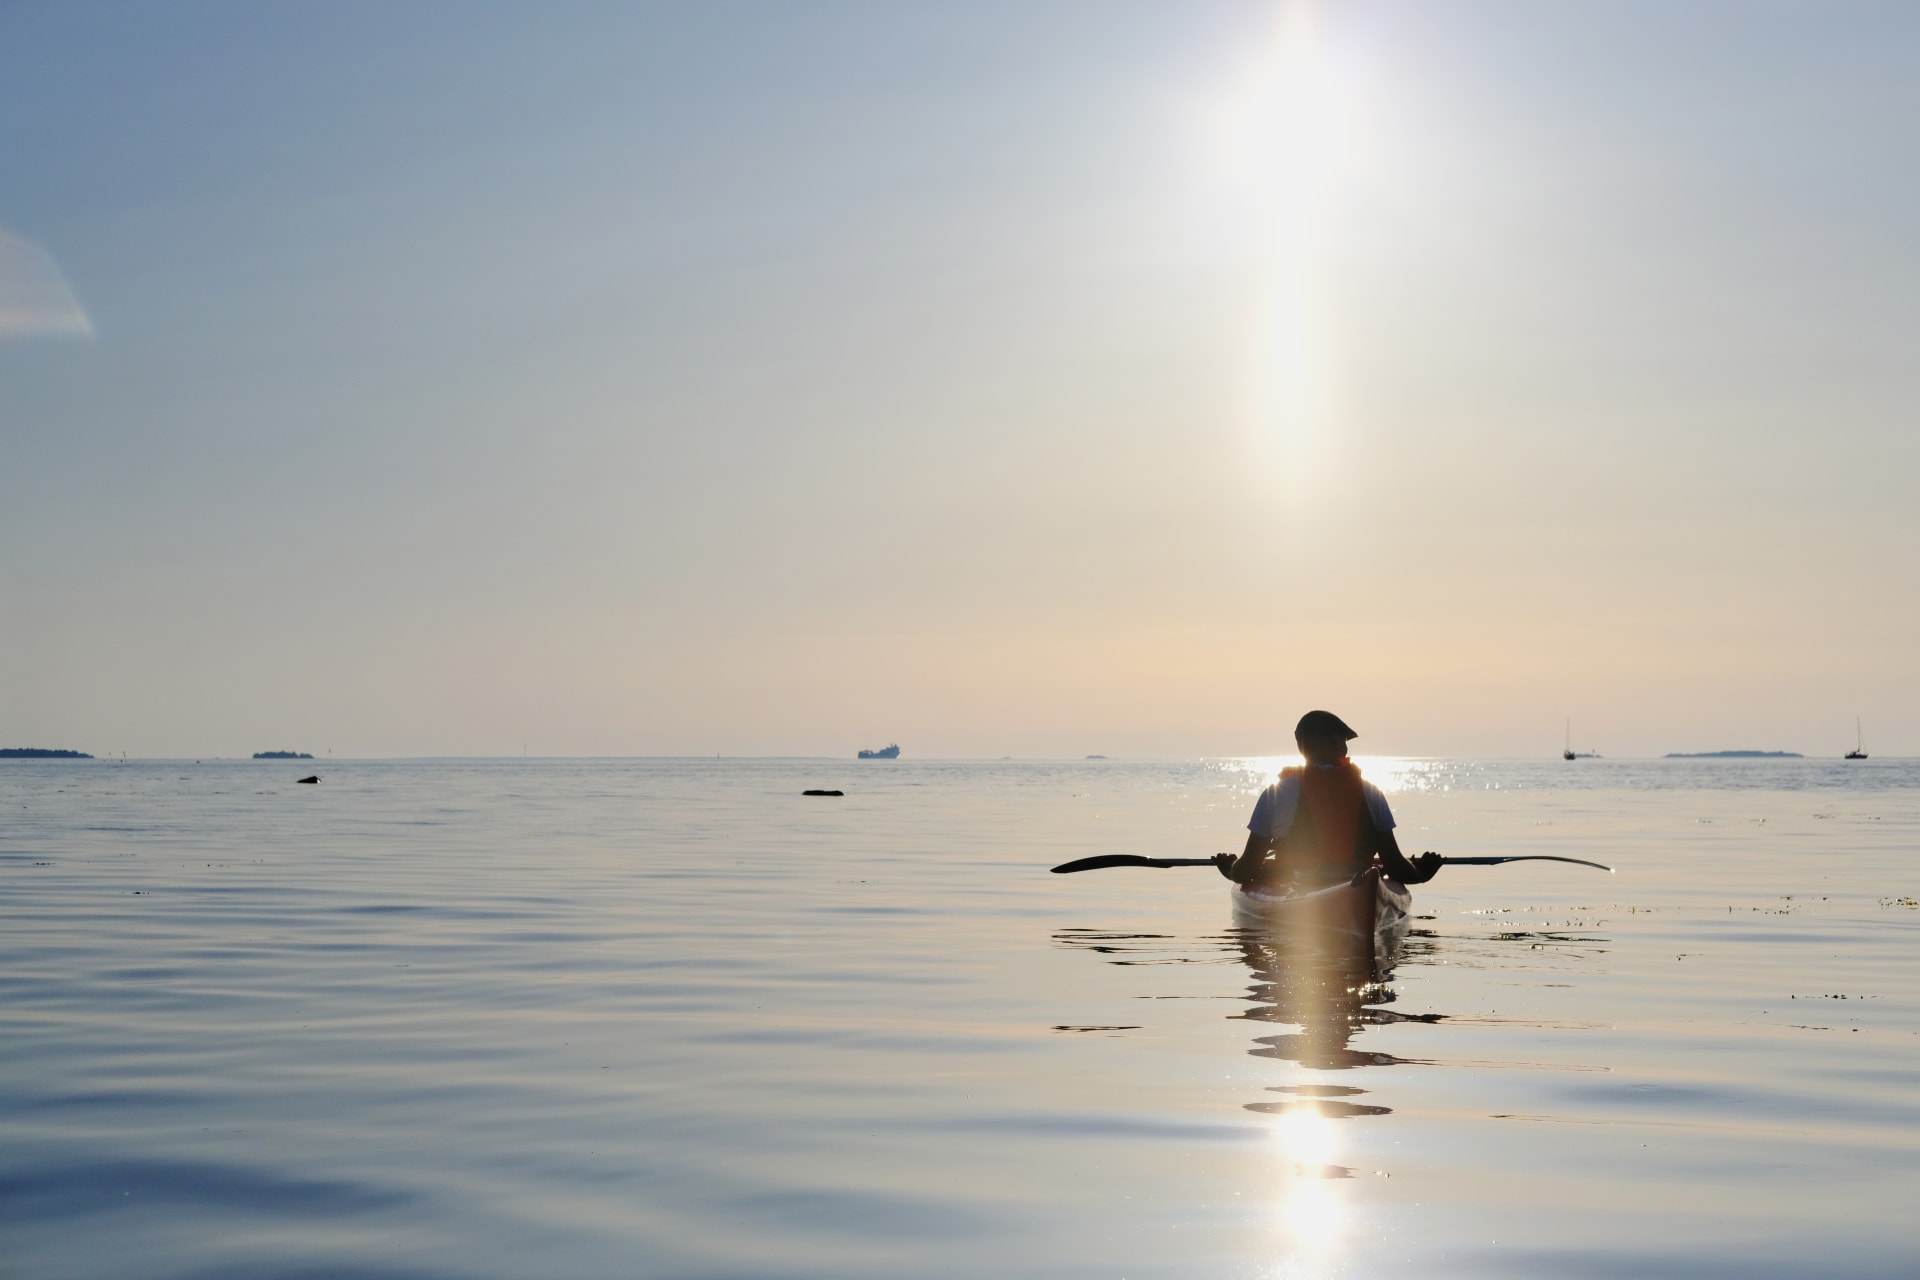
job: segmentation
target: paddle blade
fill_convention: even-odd
[[[1212,859],[1158,859],[1132,855],[1111,854],[1090,857],[1068,862],[1051,868],[1052,873],[1063,874],[1119,867],[1141,867],[1164,868],[1184,866],[1213,866]]]

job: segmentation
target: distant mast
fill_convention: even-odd
[[[1864,751],[1863,738],[1861,733],[1860,720],[1856,716],[1856,748],[1843,757],[1848,760],[1864,760],[1868,758],[1868,754]]]
[[[1566,722],[1566,732],[1565,745],[1563,749],[1563,759],[1569,761],[1576,760],[1576,755],[1571,748],[1570,725],[1570,716]]]

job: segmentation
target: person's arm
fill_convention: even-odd
[[[1269,854],[1277,848],[1279,841],[1250,832],[1245,848],[1238,857],[1225,853],[1216,854],[1212,860],[1223,876],[1237,883],[1245,884],[1255,877],[1259,868]]]
[[[1400,849],[1392,829],[1380,831],[1377,846],[1383,869],[1388,876],[1405,884],[1417,884],[1426,882],[1436,874],[1441,865],[1440,854],[1427,852],[1412,860],[1407,859]]]

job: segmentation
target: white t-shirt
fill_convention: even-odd
[[[1276,839],[1285,835],[1292,825],[1299,805],[1300,789],[1300,774],[1290,771],[1262,792],[1247,825],[1250,832]],[[1367,809],[1375,827],[1382,832],[1392,829],[1396,824],[1384,795],[1376,785],[1362,779],[1362,788]]]

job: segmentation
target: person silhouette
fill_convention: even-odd
[[[1364,780],[1348,755],[1347,743],[1358,735],[1334,713],[1314,709],[1301,718],[1295,729],[1295,742],[1306,763],[1283,770],[1278,780],[1263,791],[1248,822],[1249,837],[1241,855],[1219,854],[1212,859],[1223,875],[1245,889],[1306,891],[1357,878],[1377,861],[1385,875],[1404,884],[1425,883],[1441,868],[1441,856],[1429,851],[1410,861],[1402,853],[1393,832],[1395,820],[1380,788]]]

